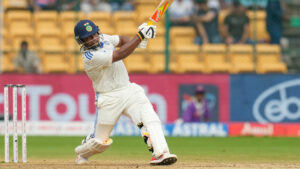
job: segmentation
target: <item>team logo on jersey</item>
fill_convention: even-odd
[[[90,27],[90,24],[88,22],[84,24],[84,25],[86,29],[86,31],[91,32],[93,29],[91,25]]]
[[[93,55],[90,51],[86,52],[84,54],[87,59],[90,60],[92,59]]]

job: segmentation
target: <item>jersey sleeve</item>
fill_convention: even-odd
[[[102,68],[106,67],[111,66],[112,62],[113,51],[111,50],[103,50],[99,51],[88,51],[84,53],[83,54],[83,58],[84,64],[88,67],[86,67],[87,69],[98,68]]]
[[[106,39],[112,43],[115,47],[119,44],[120,40],[119,36],[117,35],[109,35],[104,34],[103,33],[104,39]]]

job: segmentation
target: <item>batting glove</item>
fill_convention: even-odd
[[[143,39],[145,40],[142,40],[138,47],[139,48],[146,48],[148,43],[148,39]],[[147,25],[147,23],[144,23],[138,27],[138,31],[140,31],[146,27]]]
[[[138,36],[141,40],[146,39],[151,39],[155,38],[156,34],[156,26],[154,25],[150,25],[142,26],[141,24],[141,29],[138,33],[137,36],[138,34]]]

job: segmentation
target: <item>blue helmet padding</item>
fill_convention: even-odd
[[[82,39],[85,38],[86,38],[98,32],[99,32],[99,30],[98,26],[94,25],[96,24],[90,20],[80,20],[76,25],[74,28],[74,32],[76,41],[80,44],[82,43]],[[87,24],[92,27],[92,30],[90,31],[88,31],[85,25],[86,24]]]

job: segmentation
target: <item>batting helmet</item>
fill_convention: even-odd
[[[79,45],[84,43],[83,42],[82,39],[85,38],[86,38],[98,32],[99,32],[99,30],[98,26],[94,25],[96,24],[94,23],[90,20],[80,20],[76,25],[74,28],[75,39]]]

